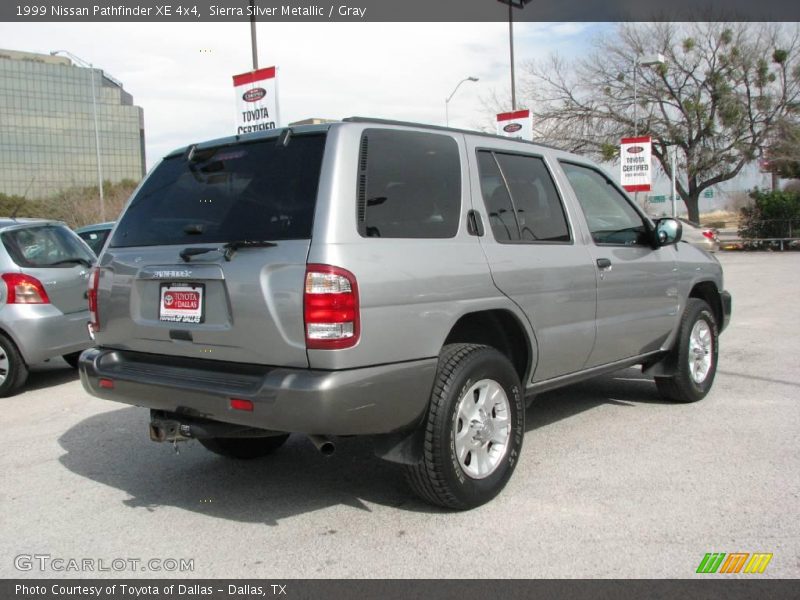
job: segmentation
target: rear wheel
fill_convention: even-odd
[[[204,438],[198,440],[205,448],[219,455],[231,458],[244,459],[253,459],[265,456],[272,453],[281,447],[289,437],[289,434],[275,436],[250,438]]]
[[[501,491],[511,476],[519,458],[524,432],[524,401],[518,376],[508,359],[494,348],[466,343],[445,346],[440,356],[437,375],[424,428],[423,458],[418,464],[407,467],[407,478],[412,489],[424,500],[443,507],[462,510],[476,507],[489,501]]]
[[[655,381],[660,395],[667,400],[686,403],[697,401],[705,397],[712,387],[717,365],[718,351],[718,327],[713,312],[705,301],[690,297],[682,318],[673,358],[676,362],[675,376],[669,377],[656,377]]]
[[[28,376],[28,369],[26,364],[13,341],[3,334],[0,334],[0,397],[6,397],[14,394],[25,382]]]

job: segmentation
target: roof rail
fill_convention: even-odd
[[[402,121],[367,117],[353,116],[342,119],[343,122],[364,123],[369,123],[385,125],[405,126],[428,129],[436,131],[443,131],[473,135],[508,141],[514,141],[551,149],[563,151],[563,149],[546,143],[502,136],[495,134],[472,130],[461,129],[457,128],[420,123]]]

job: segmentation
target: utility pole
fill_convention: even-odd
[[[255,8],[254,4],[256,0],[249,0],[250,14],[250,21],[251,43],[252,55],[253,71],[258,70],[258,55],[257,50],[256,29]]]
[[[524,9],[525,6],[533,0],[498,0],[498,2],[508,5],[509,38],[510,60],[511,88],[511,96],[512,110],[516,112],[516,97],[515,74],[514,55],[513,32],[513,8]]]

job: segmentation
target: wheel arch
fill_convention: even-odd
[[[716,284],[712,281],[702,281],[694,284],[689,294],[689,298],[695,298],[705,301],[711,308],[717,323],[717,327],[721,329],[724,319],[721,296]]]
[[[534,353],[530,337],[524,326],[517,316],[507,309],[490,309],[468,313],[460,317],[452,327],[443,343],[443,346],[456,343],[469,343],[485,345],[495,348],[509,359],[516,371],[524,388],[532,369],[532,357]]]
[[[30,358],[27,354],[26,350],[24,346],[20,344],[15,334],[13,334],[11,330],[2,323],[0,323],[0,335],[8,339],[15,347],[19,353],[26,365],[30,363]]]
[[[714,281],[705,280],[694,283],[687,297],[701,300],[708,304],[711,309],[719,329],[721,329],[724,317],[720,293]],[[672,377],[676,372],[678,365],[674,351],[675,345],[679,343],[678,329],[681,323],[680,318],[676,325],[676,329],[672,336],[671,348],[657,359],[643,365],[642,371],[646,376],[661,377]]]

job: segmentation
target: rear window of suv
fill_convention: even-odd
[[[147,179],[126,210],[110,243],[112,247],[163,245],[190,243],[226,243],[239,240],[268,240],[309,239],[311,235],[320,171],[326,136],[321,134],[291,136],[285,145],[272,138],[260,141],[189,150],[186,154],[166,157]]]

